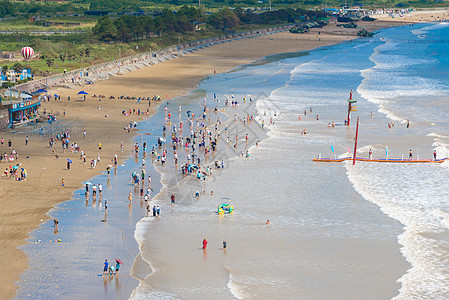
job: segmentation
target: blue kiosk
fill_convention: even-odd
[[[37,111],[41,104],[40,100],[29,100],[19,103],[15,103],[8,106],[9,118],[9,124],[25,123],[25,122],[33,120],[37,117]]]

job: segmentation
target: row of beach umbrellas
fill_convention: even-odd
[[[47,93],[47,90],[43,89],[38,89],[37,92],[40,93]],[[80,91],[76,94],[81,95],[87,95],[88,93],[84,91]],[[57,94],[54,95],[57,96]]]

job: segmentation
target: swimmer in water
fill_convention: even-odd
[[[270,220],[267,220],[265,224],[266,225],[270,225]]]

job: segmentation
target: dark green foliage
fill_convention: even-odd
[[[203,14],[198,9],[186,6],[183,6],[176,12],[165,9],[161,11],[159,15],[155,17],[145,16],[121,16],[113,21],[107,16],[100,19],[97,24],[93,29],[93,33],[102,41],[106,42],[119,41],[127,42],[144,38],[148,38],[152,34],[159,35],[163,32],[172,33],[172,32],[183,33],[190,32],[194,30],[196,24],[203,19]]]
[[[82,12],[84,9],[75,7],[72,3],[62,4],[58,3],[36,2],[31,3],[23,2],[14,2],[14,4],[9,1],[4,0],[0,2],[0,17],[8,17],[22,15],[31,15],[53,13],[61,13]]]
[[[101,40],[106,42],[110,42],[116,40],[118,36],[117,31],[116,22],[112,22],[112,20],[107,16],[105,16],[100,19],[97,24],[93,29],[93,33]]]

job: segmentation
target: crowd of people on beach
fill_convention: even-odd
[[[12,146],[12,141],[10,138],[7,143],[9,149],[11,148],[9,155],[6,151],[2,154],[0,154],[0,163],[10,164],[9,167],[6,167],[2,174],[2,177],[18,181],[25,181],[28,175],[27,171],[21,167],[23,165],[18,162],[19,158],[19,154],[17,152]],[[0,144],[3,149],[5,143],[4,138],[0,138]],[[24,142],[28,145],[29,139],[27,135]]]

